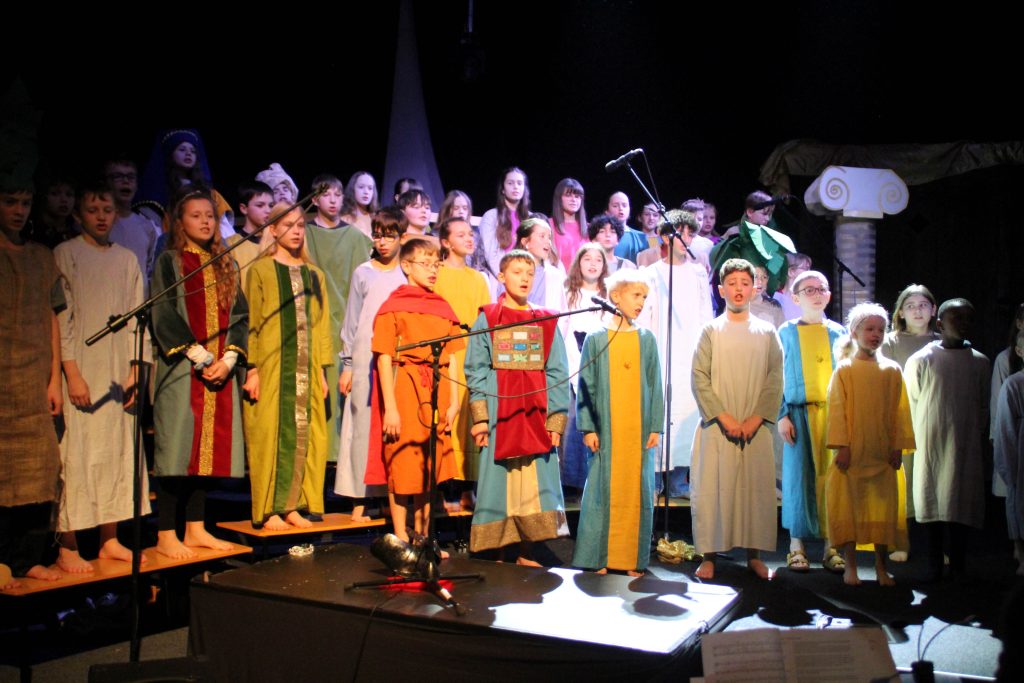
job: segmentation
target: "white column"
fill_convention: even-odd
[[[833,291],[841,291],[841,300],[835,300],[837,318],[844,319],[850,308],[856,304],[875,300],[876,224],[886,214],[900,213],[908,203],[908,191],[906,185],[892,170],[835,166],[829,166],[810,185],[804,195],[805,204],[812,213],[833,217],[835,221],[835,251],[837,258],[863,281],[863,286],[847,273],[840,274],[838,264],[833,269]]]

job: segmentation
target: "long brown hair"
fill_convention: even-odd
[[[581,233],[586,230],[587,222],[584,204],[585,195],[583,186],[578,180],[571,178],[564,178],[556,185],[553,196],[553,205],[551,217],[552,226],[559,235],[566,234],[563,227],[564,215],[562,204],[562,197],[566,194],[578,195],[581,200],[580,208],[575,215],[576,221],[580,227]]]
[[[451,190],[445,197],[438,212],[437,223],[439,225],[447,219],[451,217],[455,199],[461,198],[465,200],[468,206],[469,214],[466,219],[467,221],[471,220],[473,211],[471,198],[464,192],[460,190]]]
[[[504,193],[504,183],[508,175],[512,173],[518,173],[523,176],[524,184],[523,195],[515,208],[515,212],[520,222],[530,217],[530,199],[528,177],[520,168],[514,166],[506,169],[500,176],[497,188],[497,219],[496,235],[499,246],[506,251],[513,243],[511,219],[511,212],[506,203]]]
[[[371,215],[380,209],[379,200],[379,194],[376,181],[373,175],[366,171],[356,171],[350,178],[344,189],[341,209],[338,215],[350,215],[355,216],[359,206],[355,196],[355,186],[358,180],[362,176],[369,176],[374,184],[374,192],[370,202],[366,209],[367,213]]]
[[[603,298],[607,298],[605,280],[608,276],[608,265],[606,255],[602,246],[595,242],[583,242],[577,250],[570,267],[566,282],[567,302],[570,309],[576,306],[580,301],[582,288],[585,283],[582,275],[580,263],[582,256],[589,251],[595,251],[600,254],[603,264],[603,269],[598,279],[598,287],[599,295]]]
[[[186,186],[181,189],[180,196],[175,203],[169,248],[180,253],[185,249],[188,243],[181,220],[184,214],[186,204],[191,201],[208,201],[214,212],[214,231],[207,248],[212,258],[225,251],[225,245],[220,233],[220,218],[216,203],[208,191],[194,186]],[[239,282],[237,266],[232,258],[226,257],[217,260],[212,267],[215,275],[218,305],[224,310],[230,310],[235,300]]]

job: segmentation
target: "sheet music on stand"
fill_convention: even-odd
[[[896,676],[896,667],[883,631],[876,627],[856,627],[842,630],[797,629],[758,629],[721,632],[703,636],[701,642],[704,677],[690,679],[707,683],[790,683],[794,682],[839,683],[887,679]]]

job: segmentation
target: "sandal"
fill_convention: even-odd
[[[833,548],[829,548],[828,552],[822,562],[823,567],[827,570],[834,573],[840,574],[844,572],[846,567],[844,558]]]
[[[787,568],[792,571],[801,573],[809,571],[810,565],[803,550],[795,550],[787,553],[786,564]]]

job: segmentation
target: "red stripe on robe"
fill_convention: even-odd
[[[197,342],[205,346],[216,335],[216,346],[212,352],[217,360],[223,354],[230,317],[230,312],[217,304],[217,286],[206,288],[202,273],[197,273],[183,283],[186,294],[184,298],[190,328]],[[212,469],[206,476],[231,477],[233,402],[231,379],[215,390],[216,396],[213,419],[213,436]],[[200,450],[204,412],[204,402],[206,393],[213,390],[201,380],[200,375],[193,371],[190,377],[190,403],[193,416],[193,438],[187,473],[192,476],[200,475]],[[193,272],[204,260],[199,254],[184,250],[180,255],[183,273]],[[218,330],[207,330],[207,305],[217,306]]]
[[[370,428],[366,469],[364,475],[364,483],[368,485],[387,485],[386,468],[383,455],[383,442],[382,423],[383,401],[377,367],[377,354],[373,354],[371,365],[371,405]]]

